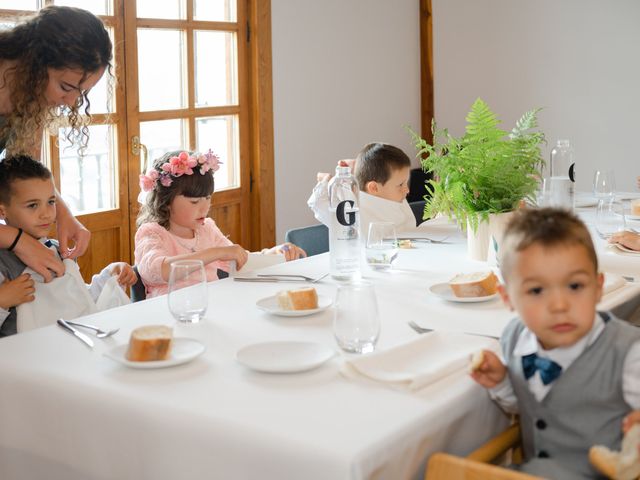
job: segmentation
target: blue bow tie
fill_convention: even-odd
[[[544,385],[547,385],[556,379],[561,374],[562,368],[560,365],[553,361],[545,358],[540,357],[535,353],[522,356],[522,363],[524,375],[527,380],[535,374],[536,370],[539,370],[542,381]]]

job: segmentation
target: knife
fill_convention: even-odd
[[[70,325],[64,320],[60,318],[57,320],[57,324],[75,336],[88,346],[89,348],[93,348],[94,344],[92,340],[85,334],[76,329]]]

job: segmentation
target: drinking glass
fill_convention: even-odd
[[[613,198],[615,194],[615,175],[613,170],[597,170],[594,175],[593,191],[594,195],[597,199],[606,199]]]
[[[617,232],[625,230],[626,225],[623,204],[618,202],[613,201],[613,199],[599,199],[597,208],[596,227],[597,232],[602,239],[607,239]]]
[[[547,178],[541,178],[536,191],[536,205],[541,208],[545,207],[550,205],[550,183]]]
[[[200,260],[181,260],[170,263],[170,269],[168,299],[169,309],[174,317],[180,322],[197,323],[203,318],[207,308],[208,302],[208,297],[205,270],[203,262]]]
[[[367,264],[372,268],[378,270],[386,270],[390,269],[398,254],[398,244],[394,224],[390,222],[370,222],[365,252]]]
[[[346,352],[362,354],[373,351],[378,340],[380,332],[380,322],[376,297],[373,284],[368,282],[345,284],[338,286],[334,315],[334,334],[340,348]]]

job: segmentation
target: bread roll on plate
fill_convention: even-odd
[[[127,360],[144,362],[147,361],[157,361],[166,360],[170,353],[173,332],[170,327],[162,325],[149,325],[136,328],[132,331],[126,356]]]
[[[627,433],[624,437],[621,451],[613,451],[606,447],[601,445],[593,446],[589,451],[589,459],[592,465],[599,471],[611,479],[618,480],[636,480],[640,475],[640,455],[638,450],[640,446],[640,424],[635,424]]]
[[[487,272],[477,272],[465,274],[458,274],[449,281],[449,285],[456,297],[480,297],[492,295],[497,292],[497,288],[498,280],[496,276],[491,270]]]
[[[318,309],[318,296],[315,288],[311,287],[302,288],[282,291],[277,294],[277,299],[279,307],[284,310],[301,310]]]

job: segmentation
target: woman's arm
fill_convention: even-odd
[[[60,195],[56,190],[57,224],[57,235],[60,246],[59,250],[63,258],[76,258],[84,254],[89,245],[91,234],[72,214]]]
[[[42,276],[47,283],[52,280],[54,276],[63,276],[65,271],[64,266],[53,250],[47,248],[31,236],[23,232],[12,250],[22,262]],[[0,248],[8,249],[14,242],[19,234],[19,230],[9,225],[0,225]]]

